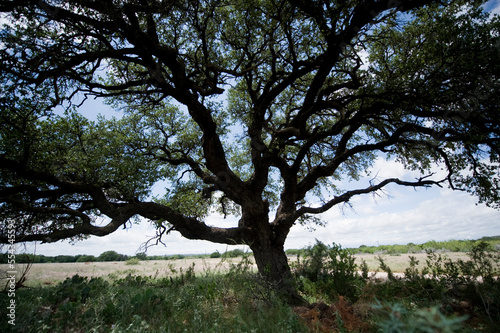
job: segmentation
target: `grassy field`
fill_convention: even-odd
[[[75,275],[90,277],[101,277],[113,279],[122,278],[130,275],[148,276],[156,278],[173,277],[192,268],[197,275],[209,273],[227,273],[232,265],[237,265],[242,258],[229,258],[225,259],[215,258],[186,258],[174,260],[151,260],[141,261],[137,264],[131,266],[127,261],[111,262],[61,263],[36,263],[32,265],[27,276],[26,285],[32,287],[59,283]],[[410,261],[409,257],[413,255],[419,262],[419,268],[424,267],[427,255],[424,253],[393,255],[383,254],[379,255],[371,254],[360,254],[354,255],[358,267],[364,259],[370,272],[376,272],[380,266],[379,256],[391,268],[392,272],[404,272]],[[445,253],[450,259],[455,260],[468,258],[466,253],[456,252]],[[26,264],[18,264],[17,272],[24,271]],[[0,265],[0,272],[9,270],[7,265]],[[297,261],[297,256],[290,256],[288,260],[292,263]],[[251,264],[251,270],[256,270],[256,266]],[[253,264],[253,258],[249,257],[249,261]]]
[[[196,259],[186,258],[188,259],[170,260],[153,260],[141,261],[137,264],[130,265],[126,261],[112,262],[63,263],[38,263],[32,264],[27,277],[27,286],[49,285],[61,282],[75,275],[83,276],[91,278],[96,277],[100,277],[112,279],[118,279],[126,277],[128,275],[133,275],[157,278],[176,276],[191,269],[197,274],[215,272],[222,273],[226,273],[232,265],[237,264],[242,258],[233,258],[225,260],[217,259]],[[18,264],[18,270],[21,271],[26,268],[26,264]],[[7,270],[7,265],[0,265],[0,270]]]
[[[292,307],[265,281],[258,275],[251,256],[243,258],[188,258],[172,260],[133,260],[114,262],[50,263],[32,265],[23,288],[15,290],[15,298],[10,297],[7,288],[0,295],[0,332],[9,332],[243,332],[460,332],[497,332],[500,325],[500,282],[498,278],[500,252],[485,243],[478,243],[469,253],[441,252],[406,254],[355,254],[336,245],[329,246],[319,243],[295,256],[289,257],[298,291],[308,304]],[[11,299],[15,299],[15,327],[8,323],[8,307]],[[383,280],[374,279],[371,272],[385,273]],[[408,274],[403,280],[396,273]],[[7,265],[1,265],[0,270],[8,270]],[[17,270],[21,272],[24,265],[18,265]]]

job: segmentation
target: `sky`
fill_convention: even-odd
[[[486,236],[500,235],[500,211],[487,207],[483,204],[477,205],[475,198],[466,193],[453,191],[446,188],[415,189],[405,187],[389,186],[381,196],[368,195],[358,196],[351,200],[352,207],[335,207],[321,216],[322,220],[329,223],[324,227],[318,225],[313,232],[304,226],[297,225],[292,228],[285,244],[285,249],[302,248],[314,244],[317,239],[326,244],[338,243],[345,247],[357,247],[361,245],[407,244],[411,242],[417,244],[432,240],[441,241],[455,239],[476,239]],[[50,256],[62,254],[71,255],[83,254],[98,255],[107,250],[113,250],[123,254],[131,255],[143,251],[142,245],[155,234],[155,230],[146,221],[127,229],[121,229],[110,235],[103,237],[93,237],[72,245],[66,241],[48,244],[27,245],[27,251]],[[222,252],[237,248],[248,250],[243,246],[230,246],[202,241],[185,240],[178,232],[173,232],[164,238],[166,246],[160,245],[151,247],[147,250],[148,255],[194,254],[209,254],[216,251]],[[379,159],[372,169],[379,172],[379,177],[400,175],[408,179],[408,174],[396,162]],[[206,219],[208,224],[223,227],[237,226],[237,219],[229,217],[225,220],[221,215],[213,214]]]
[[[356,247],[363,245],[407,244],[411,242],[417,244],[432,240],[441,241],[455,239],[475,239],[483,237],[500,235],[500,211],[476,203],[477,199],[464,192],[459,192],[446,188],[415,189],[393,185],[385,188],[385,193],[379,196],[365,195],[355,197],[350,201],[351,206],[335,207],[320,216],[322,220],[328,222],[325,227],[318,226],[312,231],[303,226],[297,225],[292,228],[285,244],[286,249],[293,248],[297,249],[314,244],[316,239],[328,244],[336,243],[346,247]],[[103,237],[94,237],[72,244],[67,241],[47,244],[31,243],[18,251],[47,255],[46,256],[87,254],[96,256],[106,251],[111,250],[131,256],[138,252],[143,252],[143,244],[155,235],[155,231],[146,220],[127,229],[121,229],[110,235]],[[162,239],[167,246],[159,245],[151,247],[147,250],[148,255],[199,254],[207,254],[217,251],[221,252],[238,248],[246,250],[245,246],[231,246],[203,241],[187,240],[175,231]],[[378,159],[372,168],[372,175],[378,173],[378,177],[402,177],[408,180],[415,176],[393,161]],[[207,224],[222,227],[237,226],[237,219],[229,217],[225,220],[221,215],[213,214],[206,218]],[[86,104],[87,114],[107,113],[106,107],[91,101]],[[489,1],[486,8],[492,12],[500,13],[500,0]],[[367,183],[373,176],[360,179],[360,183]]]

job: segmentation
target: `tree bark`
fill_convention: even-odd
[[[254,241],[250,246],[254,256],[259,272],[269,285],[291,305],[302,305],[307,303],[299,294],[293,277],[291,271],[286,254],[284,250],[284,244],[275,241],[270,237],[264,233],[259,233]]]

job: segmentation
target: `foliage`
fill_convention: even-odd
[[[355,301],[359,296],[360,288],[363,284],[363,277],[358,274],[358,268],[355,263],[355,259],[349,250],[343,249],[340,245],[333,243],[330,247],[317,240],[315,245],[306,248],[302,255],[302,259],[298,259],[293,270],[299,285],[299,290],[305,293],[309,293],[321,295],[330,295],[331,299],[335,299],[339,295],[345,296]]]
[[[484,242],[493,248],[497,246],[500,247],[500,240],[496,237],[484,237],[477,240],[451,240],[438,242],[433,240],[420,244],[409,243],[405,245],[390,245],[370,246],[362,245],[358,248],[349,249],[352,251],[359,254],[363,253],[372,254],[387,254],[394,255],[408,253],[424,253],[427,251],[439,251],[462,252],[469,252],[474,246],[480,242]]]
[[[324,224],[317,216],[360,195],[378,193],[392,184],[411,187],[448,186],[475,194],[479,201],[498,208],[500,202],[499,159],[499,133],[500,18],[482,12],[483,0],[409,0],[303,1],[299,0],[141,1],[53,1],[20,0],[1,3],[0,59],[0,219],[16,221],[15,240],[53,242],[64,239],[78,240],[92,235],[103,236],[146,219],[157,229],[156,241],[175,230],[188,239],[198,239],[230,245],[250,245],[260,272],[279,285],[291,274],[283,248],[291,227],[297,223]],[[394,160],[413,173],[412,177],[363,178],[380,158]],[[84,117],[87,99],[95,99],[120,112],[116,117],[99,116],[95,121]],[[215,211],[240,218],[236,227],[222,228],[208,224],[206,216]],[[8,229],[3,221],[0,225],[0,242],[8,243]],[[433,172],[437,163],[443,172]]]
[[[233,249],[235,250],[230,250],[223,253],[222,255],[223,257],[232,258],[240,257],[245,255],[245,253],[243,250],[239,249]]]
[[[128,265],[139,265],[140,263],[140,259],[138,258],[129,258],[131,259],[127,259],[125,264]]]
[[[301,252],[301,250],[295,249],[288,249],[285,251],[288,256],[298,256]]]
[[[98,260],[95,256],[89,255],[81,255],[77,258],[76,262],[94,262]]]
[[[452,261],[443,254],[428,250],[425,266],[421,268],[417,267],[419,263],[415,257],[410,257],[409,267],[405,270],[404,278],[393,275],[390,267],[379,257],[380,269],[388,274],[388,278],[380,283],[370,278],[367,271],[361,267],[361,275],[367,278],[350,281],[358,287],[356,297],[351,299],[357,301],[358,306],[363,307],[368,303],[374,305],[368,319],[383,332],[463,332],[474,331],[495,332],[500,322],[500,282],[498,278],[500,271],[500,251],[486,241],[464,242],[471,248],[468,252],[469,260]],[[303,294],[314,299],[329,300],[333,302],[339,297],[346,295],[347,288],[330,284],[330,288],[325,288],[325,282],[321,279],[308,278],[323,271],[323,265],[327,265],[328,257],[320,254],[329,250],[323,243],[315,248],[307,248],[301,253],[310,253],[315,260],[309,260],[309,271],[305,270],[303,275],[296,274],[297,281]],[[326,274],[328,279],[334,278]]]
[[[257,297],[249,282],[249,275],[236,270],[227,275],[214,275],[209,273],[199,277],[187,272],[180,276],[155,279],[151,277],[131,276],[119,280],[109,281],[99,278],[90,279],[76,275],[55,286],[42,287],[31,289],[22,289],[17,291],[17,314],[16,329],[23,332],[55,332],[66,331],[105,332],[250,332],[308,332],[306,327],[287,305],[282,304],[278,299],[270,297],[264,301]],[[11,331],[2,317],[0,323],[0,331],[5,332]],[[1,298],[0,303],[3,308],[5,298]]]
[[[383,305],[379,303],[374,308],[378,310],[382,319],[378,322],[379,328],[378,332],[385,333],[448,333],[457,332],[461,329],[460,324],[467,318],[449,318],[445,316],[439,311],[438,307],[433,307],[426,309],[420,309],[411,311],[398,304],[387,304]]]
[[[216,251],[210,254],[210,258],[220,258],[222,256],[219,251]]]
[[[141,253],[136,253],[135,257],[139,259],[140,260],[148,260],[148,257],[146,253],[144,252],[139,252]]]
[[[418,306],[433,305],[439,306],[441,312],[447,314],[458,313],[482,322],[485,328],[491,328],[493,333],[495,327],[500,323],[500,282],[498,278],[500,265],[500,252],[494,250],[485,242],[477,242],[468,254],[470,259],[453,261],[442,254],[428,251],[426,265],[420,272],[416,267],[418,263],[415,258],[411,258],[410,265],[406,270],[404,279],[390,278],[391,283],[367,286],[369,291],[380,300],[403,301],[406,306],[413,304]],[[390,270],[381,259],[381,268],[390,274]]]
[[[106,251],[99,255],[98,258],[99,261],[124,261],[128,258],[126,257],[128,256],[117,253],[116,251],[110,250],[111,251]]]

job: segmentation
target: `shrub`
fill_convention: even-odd
[[[63,255],[59,255],[54,257],[54,262],[61,263],[76,262],[77,258],[73,257],[75,256]]]
[[[180,254],[175,255],[167,256],[164,258],[167,260],[178,260],[185,259],[185,256]]]
[[[144,252],[139,252],[141,253],[137,253],[135,257],[139,259],[140,260],[148,260],[148,257],[146,253]]]
[[[358,253],[374,254],[377,250],[377,248],[373,246],[364,246],[359,248]]]
[[[443,314],[467,315],[482,327],[482,331],[488,332],[487,327],[491,328],[491,332],[495,332],[500,323],[500,281],[497,276],[500,268],[500,253],[494,251],[491,245],[484,242],[475,242],[468,253],[469,259],[454,261],[442,254],[427,249],[426,265],[420,272],[417,267],[418,262],[414,257],[410,257],[410,267],[405,270],[405,279],[394,279],[391,275],[390,268],[380,259],[382,269],[389,273],[389,281],[385,283],[368,285],[364,292],[375,296],[379,300],[384,300],[388,302],[401,302],[405,304],[428,309],[435,304],[439,304],[439,308]],[[414,327],[404,326],[404,328],[393,332],[413,332]],[[435,332],[448,332],[444,329],[439,330]],[[441,322],[447,322],[442,317]],[[414,332],[422,332],[418,330]]]
[[[285,251],[288,256],[295,256],[299,255],[300,251],[299,249],[289,249]]]
[[[500,281],[497,276],[500,272],[500,253],[493,250],[491,245],[483,241],[479,241],[474,244],[468,254],[470,260],[464,261],[459,259],[455,265],[450,260],[446,260],[444,264],[448,278],[444,283],[453,284],[455,295],[468,300],[475,306],[483,309],[488,318],[492,324],[500,322]]]
[[[239,249],[235,249],[233,250],[227,251],[222,255],[226,258],[235,258],[239,257],[244,256],[245,252],[243,250]]]
[[[383,305],[379,303],[374,306],[379,312],[381,319],[378,323],[379,328],[378,332],[389,333],[411,333],[424,332],[447,333],[457,332],[462,329],[460,325],[467,317],[450,318],[446,317],[440,312],[438,307],[433,307],[424,309],[410,310],[399,304],[391,304]]]
[[[97,261],[97,258],[95,256],[91,255],[82,255],[75,261],[80,263],[83,262],[93,262]]]
[[[137,258],[131,258],[127,260],[126,261],[125,265],[138,265],[140,264],[140,260]]]
[[[210,254],[210,258],[221,258],[222,255],[221,255],[219,251],[215,251],[217,252],[214,252]]]
[[[359,296],[360,290],[363,284],[363,277],[357,273],[357,266],[354,258],[351,252],[334,243],[329,247],[319,241],[315,245],[305,249],[302,262],[299,257],[294,269],[294,273],[299,283],[299,289],[302,288],[302,291],[308,291],[313,293],[321,293],[327,298],[336,297],[341,295],[347,297],[352,300],[356,300]]]
[[[123,261],[127,259],[127,256],[120,254],[119,254],[115,251],[105,251],[107,252],[103,252],[98,258],[99,261]]]

